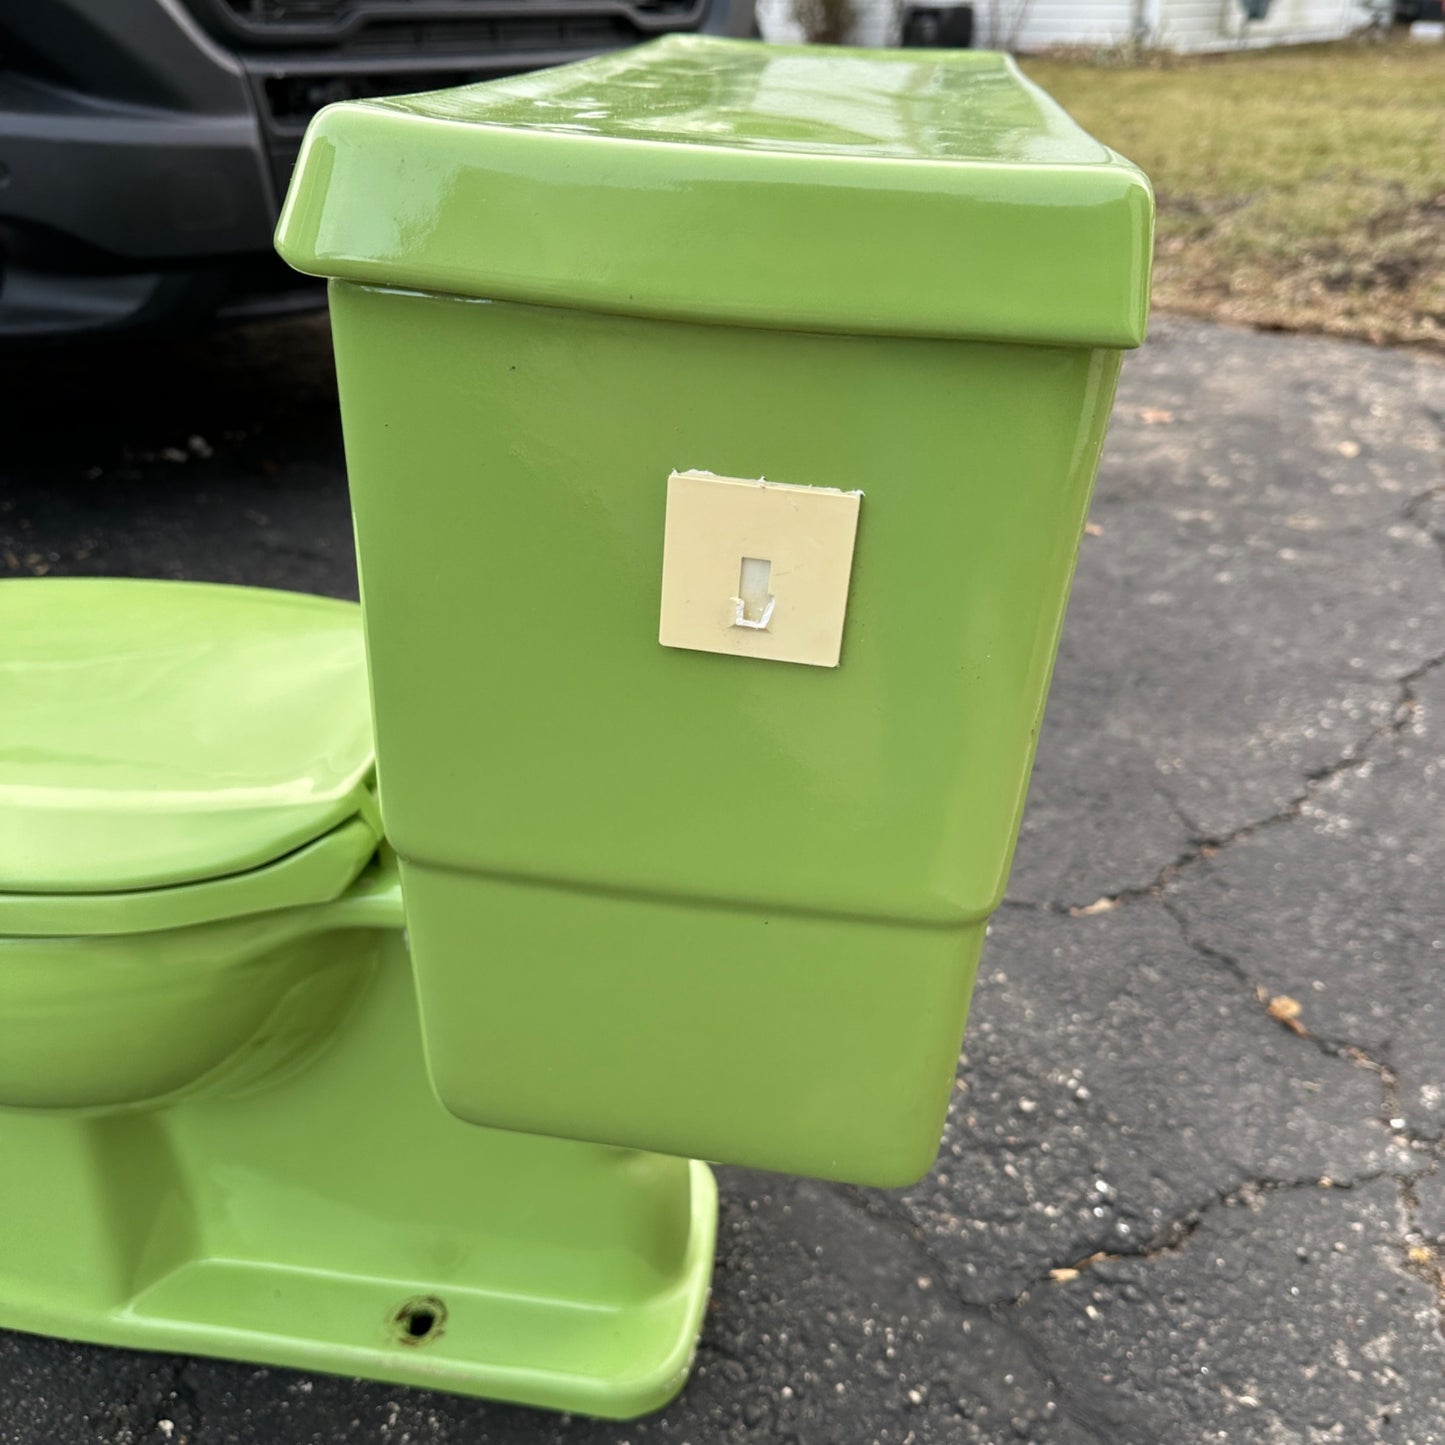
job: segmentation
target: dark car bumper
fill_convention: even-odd
[[[275,313],[320,304],[320,288],[286,270],[271,253],[271,234],[304,128],[315,110],[332,100],[443,87],[577,59],[675,30],[751,31],[752,0],[233,0],[46,0],[0,11],[0,341]]]

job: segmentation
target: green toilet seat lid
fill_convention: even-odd
[[[369,857],[380,831],[372,791],[374,756],[360,612],[354,604],[297,594],[217,585],[109,579],[49,579],[0,582],[0,889],[19,909],[22,895],[101,895],[160,890],[225,879],[278,862],[358,818],[366,827],[342,832],[319,851],[331,861],[282,871],[315,880],[300,892],[333,896]],[[274,904],[252,898],[250,908],[307,901],[294,886]]]
[[[7,937],[70,937],[129,934],[184,928],[330,902],[341,897],[377,854],[379,839],[374,825],[358,816],[267,865],[226,876],[166,887],[107,893],[36,893],[0,892],[0,941]]]

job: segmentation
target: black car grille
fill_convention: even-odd
[[[469,84],[633,44],[637,38],[615,22],[599,21],[586,24],[496,31],[476,46],[487,53],[469,64],[447,64],[447,56],[433,57],[432,65],[418,65],[425,55],[413,55],[411,67],[374,70],[352,66],[341,68],[285,68],[256,76],[269,122],[277,131],[298,133],[321,107],[341,101],[387,95],[400,95]]]
[[[637,40],[652,34],[699,27],[707,8],[707,0],[190,0],[191,8],[213,33],[236,51],[262,53],[278,49],[400,55],[469,49],[527,40],[549,47],[584,41],[588,28],[610,22],[624,39]]]
[[[701,29],[715,0],[185,0],[206,31],[241,60],[250,76],[278,197],[285,191],[304,126],[321,106],[338,101],[446,88],[554,65],[635,44],[659,34]]]
[[[333,18],[353,8],[351,0],[225,0],[227,7],[238,15],[259,23],[284,24],[318,18]]]

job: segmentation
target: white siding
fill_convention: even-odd
[[[1057,45],[1114,45],[1136,38],[1179,51],[1217,50],[1340,38],[1357,29],[1368,18],[1367,0],[1273,0],[1266,20],[1246,22],[1240,0],[975,0],[975,45],[1031,52]],[[854,0],[854,20],[849,43],[878,46],[897,43],[897,7],[908,0]],[[780,43],[804,39],[792,12],[792,0],[756,0],[759,23],[764,38]]]
[[[1036,51],[1055,45],[1111,45],[1129,39],[1133,31],[1137,0],[1030,0],[1023,5],[1021,22],[1019,0],[975,0],[976,32],[975,43],[981,46],[1005,46],[1011,42],[1020,51]]]
[[[1157,0],[1151,6],[1144,38],[1148,44],[1179,50],[1192,50],[1211,47],[1226,37],[1230,11],[1242,16],[1243,12],[1238,0]]]
[[[1369,12],[1362,0],[1272,0],[1266,20],[1248,21],[1238,0],[1161,0],[1159,31],[1151,40],[1177,50],[1206,50],[1336,39],[1348,35],[1366,21]]]
[[[1360,28],[1369,17],[1369,7],[1361,0],[1273,0],[1267,20],[1245,25],[1236,22],[1235,35],[1248,44],[1291,43],[1344,37]]]
[[[1369,15],[1365,0],[1272,0],[1268,17],[1263,21],[1246,22],[1240,0],[1032,0],[1017,31],[1016,49],[1032,52],[1056,44],[1108,45],[1123,42],[1138,34],[1150,43],[1178,50],[1209,50],[1341,38],[1361,26]],[[987,20],[1000,12],[1006,18],[1015,12],[1017,0],[976,0],[981,45],[989,41]]]

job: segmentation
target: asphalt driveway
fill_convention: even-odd
[[[723,1169],[719,1269],[695,1376],[677,1404],[645,1422],[607,1425],[346,1380],[0,1335],[0,1440],[7,1445],[360,1442],[514,1445],[734,1441],[909,1445],[931,1442],[1445,1442],[1445,1181],[1445,367],[1430,357],[1162,319],[1126,371],[1060,657],[1012,887],[988,942],[946,1140],[929,1179],[900,1195]],[[0,460],[0,572],[148,575],[238,581],[355,596],[347,504],[324,326],[308,321],[181,346],[5,362],[6,440]]]

